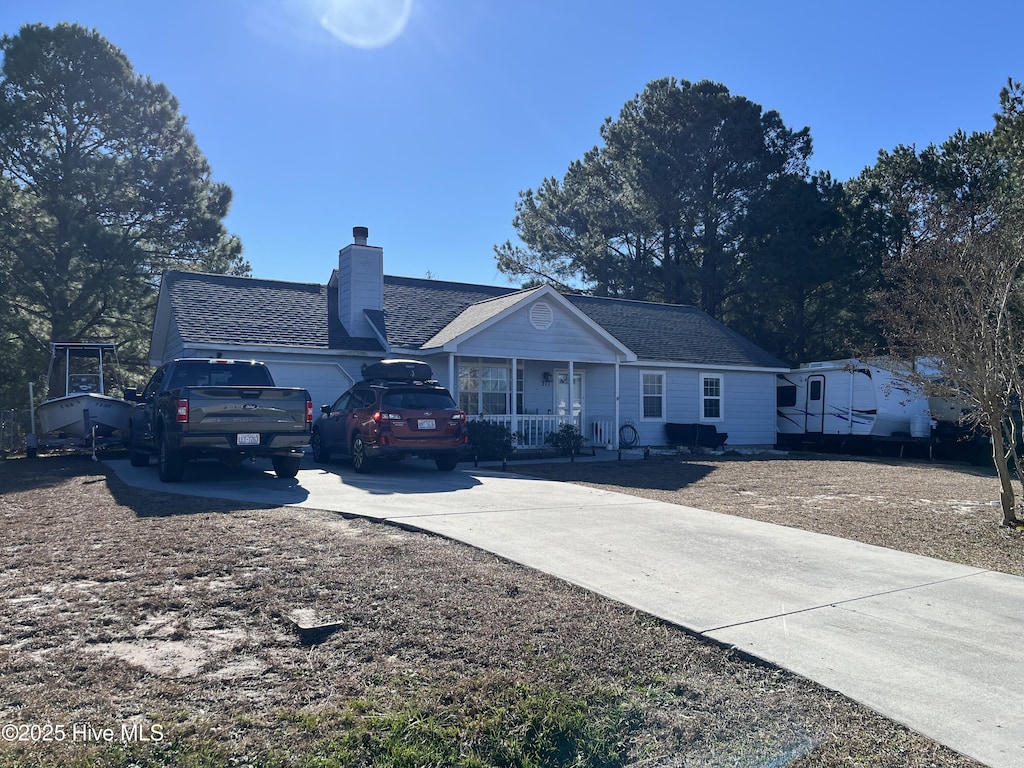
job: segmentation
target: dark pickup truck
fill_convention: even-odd
[[[270,457],[276,474],[283,478],[293,478],[297,474],[304,448],[309,444],[313,412],[312,400],[306,389],[276,387],[267,366],[259,362],[216,359],[179,359],[159,367],[141,393],[128,390],[125,398],[135,403],[130,423],[130,459],[133,466],[148,466],[151,455],[157,455],[160,479],[166,483],[182,480],[186,463],[193,458],[214,457],[229,465],[241,463],[245,458]]]

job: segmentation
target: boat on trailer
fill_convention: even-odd
[[[53,342],[51,346],[47,399],[36,408],[41,434],[69,440],[92,440],[109,437],[128,428],[132,405],[129,401],[108,394],[108,385],[116,374],[116,345],[111,342]]]

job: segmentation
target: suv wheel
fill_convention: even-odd
[[[439,471],[444,471],[446,472],[454,470],[458,462],[458,456],[454,455],[443,455],[435,458],[435,463]]]
[[[323,441],[322,435],[319,429],[314,431],[311,440],[312,452],[314,460],[318,463],[327,463],[331,457],[331,451],[326,448]]]
[[[371,465],[371,461],[366,454],[366,446],[361,435],[357,434],[353,439],[351,447],[351,457],[354,470],[358,473],[366,473],[370,471]]]

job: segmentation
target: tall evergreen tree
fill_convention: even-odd
[[[788,175],[806,176],[811,146],[808,128],[792,132],[776,113],[730,93],[723,85],[706,81],[694,84],[667,78],[649,83],[645,90],[624,106],[617,120],[608,119],[600,130],[603,143],[572,164],[564,179],[547,178],[535,194],[532,189],[520,194],[514,224],[526,249],[507,243],[496,248],[498,268],[509,276],[547,279],[576,285],[597,294],[699,305],[714,316],[723,318],[728,300],[740,290],[740,265],[745,249],[745,221],[754,202],[770,192],[773,181]]]
[[[0,85],[0,173],[4,186],[0,202],[0,269],[6,281],[0,301],[3,338],[42,353],[50,341],[74,341],[97,336],[114,336],[141,352],[151,327],[154,287],[162,270],[171,266],[241,274],[249,272],[238,240],[227,233],[222,223],[232,198],[228,186],[213,181],[211,171],[167,88],[135,73],[125,55],[96,32],[68,23],[51,28],[40,24],[23,26],[17,35],[0,39],[3,63]]]
[[[727,319],[733,328],[791,364],[850,356],[854,350],[875,344],[878,331],[869,320],[869,297],[877,285],[880,263],[872,250],[859,247],[855,232],[860,224],[857,211],[849,202],[842,186],[826,174],[807,180],[793,175],[778,179],[770,192],[752,205],[745,237],[747,244],[741,272],[741,292],[728,303]]]

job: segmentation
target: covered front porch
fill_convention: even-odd
[[[565,424],[572,424],[580,431],[588,447],[613,449],[618,447],[616,426],[619,421],[618,364],[586,363],[508,358],[452,357],[449,381],[453,383],[453,394],[469,418],[503,425],[513,433],[515,446],[520,449],[539,449],[545,446],[548,435],[555,433]]]
[[[435,371],[447,369],[449,388],[469,418],[503,424],[511,430],[518,448],[531,449],[544,447],[547,437],[568,422],[578,427],[588,446],[618,447],[620,364],[636,360],[635,354],[548,285],[484,301],[469,306],[417,352],[444,356],[445,364],[433,366]]]

